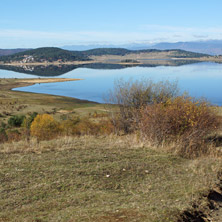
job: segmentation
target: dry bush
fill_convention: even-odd
[[[84,118],[80,119],[79,117],[77,117],[61,122],[61,126],[62,132],[66,135],[82,135],[97,134],[98,132],[97,125],[91,122],[88,118]]]
[[[31,124],[30,131],[31,129],[31,135],[35,137],[39,140],[46,140],[51,139],[55,137],[61,132],[59,124],[57,121],[55,121],[53,117],[47,114],[43,114],[41,115],[37,115],[34,120]]]
[[[23,135],[16,129],[9,129],[11,130],[7,130],[7,141],[10,142],[18,141],[22,140]]]
[[[73,131],[75,135],[97,135],[99,131],[99,128],[97,124],[89,120],[89,118],[85,118],[87,117],[83,118],[73,127]]]
[[[76,132],[76,125],[80,122],[80,118],[76,117],[75,118],[67,119],[68,120],[63,120],[60,125],[62,133],[67,136],[74,135]]]
[[[142,136],[157,144],[166,143],[177,142],[177,144],[180,144],[180,151],[182,155],[189,156],[193,156],[198,155],[199,152],[207,152],[206,146],[203,146],[205,137],[217,129],[219,125],[219,121],[216,114],[212,110],[205,101],[195,101],[193,98],[182,96],[173,99],[169,99],[166,103],[159,103],[147,106],[141,109],[141,116],[140,129]]]
[[[61,127],[63,134],[68,135],[66,136],[73,135],[98,135],[111,134],[113,131],[113,127],[112,123],[108,120],[100,120],[96,122],[91,120],[88,117],[82,118],[81,119],[77,117],[75,118],[74,118],[67,120],[61,122]]]
[[[158,103],[165,103],[169,98],[173,98],[177,96],[179,92],[177,82],[162,81],[157,83],[152,82],[151,80],[145,79],[133,81],[132,80],[126,81],[120,80],[116,81],[114,86],[114,90],[110,92],[108,102],[114,104],[116,104],[118,108],[115,111],[112,107],[110,110],[112,110],[111,115],[111,119],[116,130],[116,132],[123,130],[125,133],[129,133],[135,131],[135,126],[138,126],[141,117],[139,112],[141,108],[151,104]]]

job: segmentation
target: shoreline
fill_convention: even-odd
[[[169,57],[157,58],[153,57],[141,58],[136,58],[137,62],[122,62],[117,58],[115,58],[115,61],[110,61],[111,58],[112,60],[112,56],[104,58],[102,56],[99,57],[95,59],[97,60],[85,61],[79,61],[59,62],[43,62],[23,63],[18,62],[6,63],[1,63],[0,61],[0,65],[5,66],[14,66],[18,67],[27,66],[45,66],[45,67],[53,65],[55,66],[66,65],[82,65],[99,63],[112,64],[132,65],[136,65],[147,64],[148,61],[152,62],[156,61],[156,62],[171,61],[179,61],[183,60],[184,61],[188,61],[207,62],[222,62],[222,58],[209,57],[195,58],[194,57],[188,58],[178,58],[174,57],[170,58]]]
[[[97,104],[101,104],[98,102],[92,101],[73,97],[60,95],[44,93],[38,92],[40,93],[34,92],[23,91],[17,90],[17,88],[24,87],[32,86],[32,85],[44,83],[56,83],[63,82],[76,81],[83,80],[83,79],[63,78],[29,78],[25,79],[19,78],[21,79],[13,78],[4,78],[6,79],[0,78],[0,101],[2,96],[3,98],[4,96],[5,95],[1,95],[2,93],[3,92],[8,93],[6,92],[10,92],[18,94],[17,96],[22,93],[28,94],[42,95],[43,97],[46,96],[56,97],[63,99],[63,98],[72,99],[81,103],[86,103]],[[4,81],[3,85],[2,82],[2,81]]]
[[[35,79],[31,78],[27,79],[5,78],[7,79],[0,78],[0,121],[7,122],[10,116],[17,115],[26,115],[31,113],[36,112],[40,114],[47,113],[52,115],[59,119],[61,117],[62,119],[63,112],[68,113],[75,115],[82,115],[86,113],[94,112],[96,110],[101,109],[101,104],[91,101],[60,95],[51,94],[43,93],[27,92],[18,90],[19,87],[25,87],[40,83],[66,82],[69,81],[77,81],[81,79],[50,78],[44,79],[45,78]]]
[[[56,65],[54,66],[63,65],[82,65],[86,64],[99,63],[95,61],[71,61],[69,62],[42,62],[26,63],[15,62],[9,63],[0,63],[0,65],[11,66],[22,66],[20,67],[25,66],[45,66]]]
[[[22,87],[31,86],[35,84],[48,83],[64,82],[73,81],[78,81],[83,79],[64,78],[26,78],[28,79],[22,78],[18,78],[20,79],[14,78],[4,78],[6,79],[0,78],[0,91],[4,91],[8,90],[12,91],[14,89]]]
[[[27,78],[29,79],[15,79],[20,81],[17,82],[22,85],[14,87],[9,88],[8,90],[12,92],[18,92],[33,94],[46,95],[58,97],[64,98],[68,98],[81,101],[82,102],[96,104],[101,104],[101,103],[93,101],[82,99],[77,98],[73,97],[60,95],[45,93],[37,92],[33,92],[17,90],[17,88],[24,87],[28,87],[36,84],[47,83],[57,83],[62,82],[77,81],[82,80],[84,79],[80,79],[64,78],[40,78],[36,79],[32,78]],[[1,79],[0,77],[0,81],[1,83]]]

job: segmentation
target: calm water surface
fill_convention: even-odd
[[[151,79],[154,81],[167,80],[177,81],[182,91],[187,91],[191,96],[207,98],[211,103],[218,105],[222,105],[222,64],[210,63],[198,63],[194,64],[179,66],[169,66],[147,67],[133,67],[122,69],[116,69],[112,70],[106,69],[100,69],[78,68],[56,77],[67,78],[79,78],[84,80],[71,82],[55,83],[37,84],[32,86],[19,88],[15,89],[15,90],[39,93],[43,93],[66,96],[98,102],[104,102],[104,98],[108,91],[113,88],[114,81],[121,78],[126,80],[146,78]],[[31,75],[19,73],[11,71],[0,70],[0,78],[28,78],[39,77]]]

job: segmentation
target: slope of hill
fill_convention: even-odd
[[[54,47],[46,47],[42,48],[39,48],[17,53],[9,56],[6,56],[0,57],[0,61],[8,62],[13,61],[13,62],[17,61],[18,62],[20,61],[25,63],[30,62],[50,62],[59,61],[63,62],[68,61],[85,61],[89,60],[89,58],[81,53],[77,52],[73,52]]]
[[[136,50],[130,50],[122,48],[97,48],[99,49],[95,49],[83,51],[81,52],[83,55],[90,56],[94,56],[111,55],[115,55],[122,56],[131,54],[150,53],[162,53],[167,52],[165,53],[171,52],[173,57],[180,58],[198,58],[202,57],[209,56],[208,54],[204,54],[200,53],[190,52],[183,50],[179,50],[175,49],[171,50],[162,50],[154,49]],[[73,51],[76,52],[78,51]]]

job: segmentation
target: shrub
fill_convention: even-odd
[[[167,99],[174,98],[177,96],[179,92],[177,82],[162,81],[157,83],[155,83],[150,80],[144,79],[133,81],[132,80],[126,81],[120,80],[116,81],[114,86],[114,90],[110,92],[108,102],[113,103],[111,104],[116,104],[118,108],[116,109],[114,113],[111,113],[112,121],[117,131],[122,130],[127,133],[134,131],[140,120],[140,112],[139,112],[141,108],[151,104],[160,103],[164,103],[169,100]]]
[[[29,116],[26,116],[23,121],[22,126],[24,128],[24,132],[23,132],[27,140],[31,139],[30,138],[30,129],[31,125],[35,118],[38,114],[37,112],[32,112],[34,113],[30,113]]]
[[[113,122],[108,119],[103,119],[105,120],[100,120],[98,124],[97,125],[97,126],[99,130],[99,134],[104,135],[109,135],[113,133],[114,133],[115,129],[114,130],[114,125],[111,123]]]
[[[8,121],[8,125],[11,127],[20,127],[22,124],[25,117],[24,115],[16,115],[11,117],[10,117]]]
[[[197,151],[201,146],[204,142],[204,138],[210,133],[218,128],[219,122],[217,116],[208,105],[205,101],[196,101],[190,97],[181,96],[176,98],[170,99],[165,103],[158,103],[147,106],[141,109],[141,114],[140,129],[143,137],[148,138],[149,140],[158,144],[165,142],[166,143],[175,141],[180,143],[182,148],[181,150],[189,156]]]
[[[80,134],[77,130],[77,129],[76,125],[80,122],[80,118],[78,117],[73,117],[73,118],[65,120],[62,121],[61,125],[61,129],[64,134],[69,136],[70,135],[78,135],[76,134],[80,135]]]
[[[38,140],[46,140],[51,139],[55,137],[59,134],[60,130],[60,129],[59,125],[57,121],[55,121],[53,117],[47,114],[43,114],[41,115],[37,115],[33,122],[32,122],[30,130],[31,130],[31,135],[37,137]]]
[[[108,120],[100,120],[95,122],[86,117],[81,119],[77,117],[71,119],[63,121],[61,124],[61,128],[64,134],[67,135],[98,135],[111,134],[113,131],[113,127],[112,123]]]
[[[26,128],[26,129],[30,129],[31,125],[35,118],[38,114],[37,112],[32,112],[34,113],[30,113],[28,117],[26,116],[23,120],[22,126]]]

